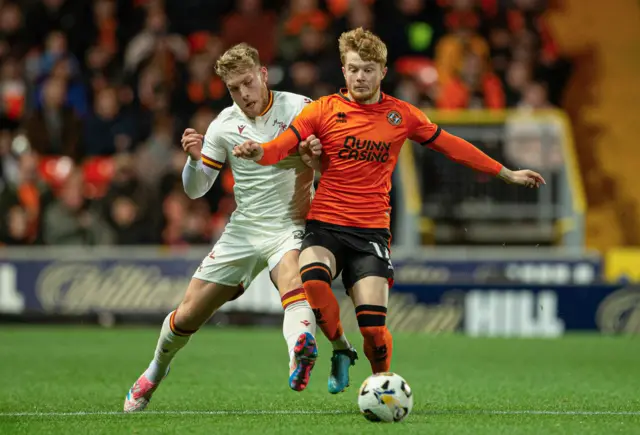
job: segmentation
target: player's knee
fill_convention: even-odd
[[[386,328],[386,318],[387,308],[379,305],[358,305],[355,310],[358,325],[362,333],[363,337],[378,333],[380,328]]]
[[[325,263],[311,263],[304,266],[300,269],[301,278],[307,299],[312,308],[317,309],[323,309],[331,305],[335,298],[332,293],[331,286],[331,270]]]
[[[330,286],[332,281],[332,276],[331,271],[329,266],[325,264],[320,262],[311,263],[301,267],[300,272],[301,279],[303,284],[308,282],[315,281],[326,283]]]
[[[192,309],[191,305],[184,304],[184,300],[175,311],[172,319],[171,328],[174,333],[178,333],[181,335],[191,334],[195,332],[205,323],[207,319],[202,320],[202,315],[198,314],[197,310]]]
[[[222,305],[234,296],[238,289],[233,287],[219,286],[215,284],[198,280],[192,280],[183,299],[177,309],[174,321],[177,328],[185,330],[194,331],[200,328],[217,310]]]

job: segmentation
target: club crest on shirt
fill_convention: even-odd
[[[402,116],[396,111],[390,111],[387,115],[387,119],[390,124],[394,126],[399,126],[402,122]]]

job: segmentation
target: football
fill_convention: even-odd
[[[413,405],[413,396],[412,391],[405,379],[394,373],[376,373],[365,380],[359,390],[358,403],[360,410],[366,419],[373,422],[399,422],[406,418],[411,412]]]

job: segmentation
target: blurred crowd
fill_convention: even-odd
[[[524,107],[543,108],[558,104],[568,73],[567,62],[561,58],[544,20],[545,0],[45,0],[23,1],[0,0],[0,243],[7,245],[55,244],[78,245],[111,244],[210,244],[219,236],[234,206],[233,181],[227,169],[206,197],[192,202],[182,193],[181,172],[185,159],[178,142],[187,125],[203,133],[219,111],[231,103],[223,83],[214,73],[214,61],[228,46],[245,41],[259,49],[263,63],[269,67],[270,86],[316,98],[336,91],[342,82],[336,36],[359,25],[377,32],[389,46],[389,72],[382,89],[419,107],[447,109]]]

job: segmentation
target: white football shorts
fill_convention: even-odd
[[[210,253],[206,256],[192,277],[202,280],[229,286],[236,286],[241,285],[246,289],[261,271],[268,267],[269,271],[273,270],[288,251],[300,249],[304,233],[304,225],[292,225],[279,230],[266,231],[262,228],[230,222]]]

